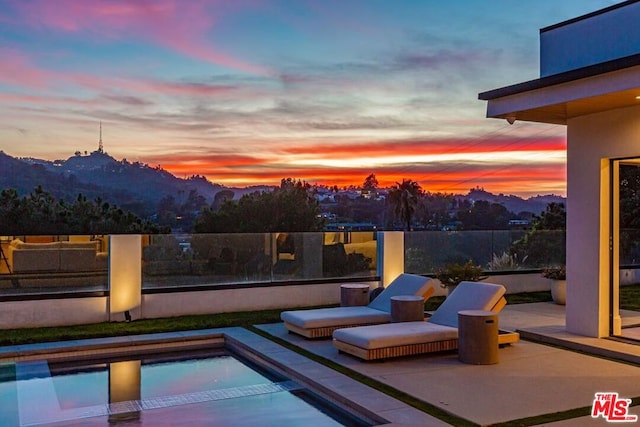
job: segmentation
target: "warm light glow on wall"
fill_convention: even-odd
[[[141,360],[131,360],[133,361],[114,362],[109,364],[109,403],[124,402],[134,400],[140,400],[141,394]]]
[[[109,404],[121,402],[137,401],[141,400],[141,360],[133,360],[131,361],[114,362],[109,364]],[[132,412],[109,414],[109,424],[139,419],[140,415],[139,411],[130,411]]]
[[[124,311],[135,311],[133,314],[134,319],[139,317],[139,311],[141,302],[142,268],[142,241],[140,235],[113,235],[109,237],[109,278],[110,300],[110,319],[113,321],[120,321],[125,320],[124,315]],[[122,316],[117,314],[122,312]]]
[[[377,247],[378,255],[378,275],[380,276],[382,284],[385,287],[398,276],[404,272],[404,232],[398,231],[392,232],[378,232],[378,243]]]

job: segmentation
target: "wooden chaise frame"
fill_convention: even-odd
[[[458,338],[453,339],[404,345],[391,346],[373,349],[366,349],[346,343],[341,341],[333,340],[334,347],[340,351],[351,354],[363,360],[373,360],[436,352],[450,351],[458,349]],[[519,341],[519,334],[515,332],[507,332],[501,331],[498,338],[498,342],[500,346],[508,345]],[[507,302],[505,298],[501,297],[491,311],[500,312]]]
[[[374,322],[366,323],[344,324],[339,325],[304,329],[285,321],[284,324],[286,328],[290,331],[310,339],[318,339],[331,337],[334,331],[338,329],[350,327],[367,326],[386,323],[389,322]],[[434,287],[429,287],[422,296],[425,301],[432,296],[435,291]]]

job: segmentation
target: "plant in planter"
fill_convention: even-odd
[[[565,264],[560,266],[554,266],[545,268],[542,272],[542,276],[551,280],[551,292],[553,300],[557,304],[564,305],[566,302],[566,268]]]
[[[482,275],[483,272],[482,267],[474,264],[472,260],[470,260],[465,263],[448,263],[436,270],[435,278],[436,278],[441,282],[441,286],[447,289],[447,293],[450,294],[461,281],[479,281],[484,279],[487,277]]]

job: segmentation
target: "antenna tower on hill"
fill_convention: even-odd
[[[100,124],[99,143],[98,152],[103,153],[103,149],[102,134],[102,125],[100,120]]]

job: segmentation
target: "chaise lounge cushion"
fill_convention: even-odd
[[[427,341],[441,341],[454,339],[458,339],[458,329],[453,327],[435,324],[422,321],[424,322],[404,322],[383,324],[373,327],[367,326],[335,330],[333,334],[334,340],[342,341],[357,347],[369,350],[388,347],[423,343]]]
[[[458,328],[458,312],[464,310],[477,310],[490,311],[494,308],[505,293],[505,288],[501,285],[479,282],[474,282],[462,281],[456,288],[444,301],[429,319],[428,322]]]
[[[340,327],[349,327],[361,325],[386,323],[390,321],[391,297],[398,295],[418,295],[424,298],[429,296],[434,292],[433,280],[422,276],[407,274],[401,274],[388,285],[386,289],[367,306],[351,307],[341,307],[317,309],[286,311],[281,314],[281,319],[289,330],[309,337],[318,338],[324,336],[331,336],[332,329]]]
[[[298,327],[306,329],[354,324],[373,323],[384,323],[390,321],[390,313],[384,311],[373,309],[367,306],[355,306],[353,307],[341,307],[283,312],[281,316],[282,320]]]
[[[433,285],[430,279],[417,275],[402,273],[388,285],[368,306],[370,308],[391,313],[391,299],[393,296],[406,295],[430,296],[433,290],[430,291]]]

